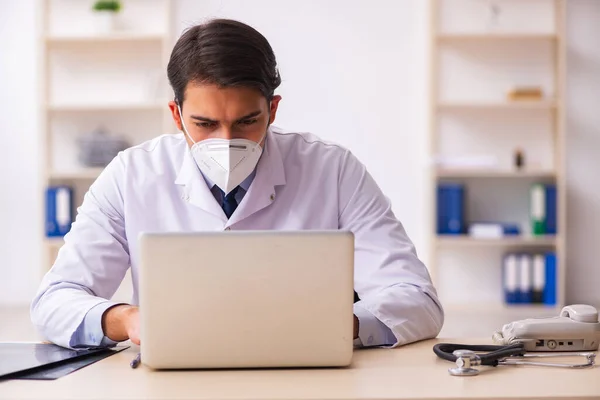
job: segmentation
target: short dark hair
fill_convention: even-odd
[[[269,102],[273,98],[275,89],[280,85],[281,81],[274,52],[265,37],[252,27],[234,20],[222,19],[215,19],[205,23],[194,26],[185,31],[174,46],[167,69],[168,78],[175,95],[175,101],[182,105],[186,88],[189,82],[193,82],[218,85],[220,87],[250,87],[258,89]]]

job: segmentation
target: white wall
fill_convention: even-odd
[[[42,232],[42,206],[38,159],[41,154],[38,138],[38,101],[36,21],[35,5],[33,0],[3,2],[0,14],[0,213],[0,304],[28,302],[34,294],[36,274],[39,270]]]
[[[567,300],[572,303],[589,303],[600,306],[600,182],[598,178],[600,171],[600,26],[600,0],[577,0],[569,2],[567,31],[568,39],[567,122],[567,177],[568,181],[567,206],[567,260],[569,271],[567,278]]]

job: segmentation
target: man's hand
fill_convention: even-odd
[[[354,333],[353,337],[354,339],[358,338],[359,326],[359,321],[355,314],[354,316]]]
[[[103,314],[102,321],[102,328],[105,336],[114,341],[118,342],[130,339],[135,345],[140,345],[139,312],[139,307],[128,305],[118,305],[110,308]]]

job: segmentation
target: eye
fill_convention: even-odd
[[[256,123],[257,121],[257,119],[248,119],[246,120],[240,121],[240,124],[248,126]]]
[[[199,122],[195,123],[195,125],[201,128],[210,129],[208,128],[213,128],[215,125],[215,123],[213,122]]]

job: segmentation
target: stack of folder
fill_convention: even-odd
[[[556,254],[553,252],[532,254],[520,253],[512,253],[505,255],[503,262],[503,289],[506,304],[536,304],[555,305],[557,300],[557,267]]]
[[[530,206],[532,229],[532,235],[555,235],[557,232],[557,194],[556,185],[534,184],[531,188],[531,201]]]

